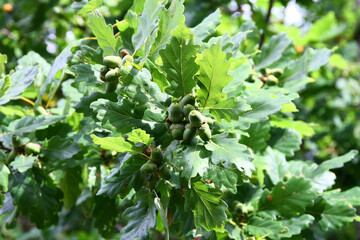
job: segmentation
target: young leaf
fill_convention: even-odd
[[[131,154],[140,154],[142,153],[142,149],[129,142],[128,142],[122,137],[110,137],[102,138],[95,136],[97,135],[92,134],[91,137],[92,138],[94,143],[98,145],[103,149],[119,152],[125,152]]]
[[[299,178],[293,177],[284,183],[285,182],[278,182],[275,186],[271,192],[265,191],[260,201],[259,210],[272,209],[279,211],[282,215],[286,216],[293,215],[304,212],[306,207],[313,204],[314,199],[318,196],[311,190],[312,186],[310,181],[303,178]]]
[[[212,152],[211,161],[216,164],[222,163],[225,167],[230,168],[231,164],[235,164],[238,169],[246,175],[250,177],[251,173],[255,169],[251,161],[253,160],[253,155],[245,145],[239,144],[237,138],[226,138],[226,134],[219,135],[214,135],[209,143],[205,145],[206,149]]]
[[[188,197],[184,200],[188,201],[185,204],[191,208],[194,213],[194,220],[196,228],[202,226],[205,230],[210,231],[214,230],[217,231],[222,231],[224,227],[225,223],[224,222],[227,217],[225,211],[228,205],[221,199],[222,193],[219,189],[215,189],[210,187],[198,179],[195,179],[191,184],[191,189],[187,190]]]
[[[152,46],[150,55],[154,57],[155,60],[159,51],[159,50],[163,49],[170,39],[171,37],[171,31],[181,24],[185,22],[185,18],[183,14],[184,10],[184,5],[183,7],[184,0],[176,0],[171,2],[171,4],[167,10],[162,12],[159,22],[159,26],[154,44]]]
[[[93,13],[88,16],[88,25],[97,39],[99,46],[103,49],[104,53],[105,56],[110,55],[117,55],[117,49],[118,39],[114,39],[113,29],[111,25],[106,25],[105,19],[100,15]]]
[[[200,67],[195,63],[196,55],[199,49],[199,45],[194,45],[193,40],[193,36],[188,28],[183,24],[175,29],[172,33],[172,38],[170,42],[164,49],[159,52],[163,62],[162,70],[167,74],[167,78],[170,84],[170,86],[165,89],[167,93],[175,97],[181,97],[192,92],[193,89],[196,84],[194,78],[194,76]]]
[[[135,53],[138,50],[145,44],[148,37],[151,36],[154,30],[157,26],[157,21],[162,11],[163,7],[162,3],[157,0],[147,0],[149,1],[145,1],[145,3],[143,11],[141,15],[138,20],[138,28],[136,34],[132,36],[132,41],[134,48]]]
[[[150,145],[154,139],[155,138],[149,137],[151,136],[144,131],[145,130],[139,129],[134,129],[129,136],[127,140],[132,142],[135,143],[142,143],[148,146],[150,146]]]
[[[143,240],[147,239],[147,237],[151,228],[155,227],[156,223],[156,207],[154,202],[154,198],[153,194],[149,191],[144,189],[136,193],[136,199],[137,203],[135,206],[127,208],[124,212],[123,216],[128,219],[128,223],[126,225],[121,231],[122,234],[120,239],[123,240],[135,239],[139,240]]]
[[[220,43],[215,44],[209,49],[204,50],[204,55],[202,60],[198,63],[200,66],[200,74],[198,78],[198,84],[200,88],[196,91],[198,99],[201,104],[203,108],[208,107],[212,107],[218,103],[226,99],[226,94],[222,92],[223,88],[232,81],[232,76],[228,75],[228,71],[231,64],[225,61],[226,54],[221,51],[221,47]]]

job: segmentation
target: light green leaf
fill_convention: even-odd
[[[300,234],[302,230],[308,228],[309,226],[315,219],[314,217],[308,214],[303,214],[305,215],[300,215],[299,217],[295,217],[290,219],[285,219],[280,222],[283,226],[281,233],[275,234],[273,238],[278,239],[289,238],[295,235]]]
[[[156,223],[156,207],[154,203],[154,198],[153,193],[144,189],[138,192],[137,192],[136,196],[137,204],[134,206],[128,208],[124,211],[123,216],[129,221],[126,225],[121,231],[121,240],[127,240],[132,239],[143,240],[147,239],[147,237],[151,228],[155,227]]]
[[[127,140],[132,142],[135,143],[143,143],[148,146],[153,142],[154,138],[152,137],[143,130],[141,129],[134,129],[128,137],[128,139]]]
[[[10,163],[11,168],[18,171],[21,173],[22,173],[33,167],[33,165],[37,157],[33,156],[30,156],[18,155],[13,162]]]
[[[359,199],[360,193],[360,187],[354,187],[344,192],[337,192],[323,195],[324,199],[326,199],[328,203],[334,206],[339,205],[343,205],[350,204],[354,206],[359,206],[360,204],[360,197]]]
[[[83,6],[81,10],[78,11],[78,14],[85,14],[93,11],[98,8],[100,8],[103,1],[104,0],[91,0],[91,1],[87,3],[87,4]]]
[[[304,137],[310,137],[314,135],[315,134],[314,127],[315,124],[311,123],[307,123],[300,120],[295,120],[280,118],[274,118],[276,117],[272,118],[270,122],[271,124],[271,126],[280,128],[285,129],[287,128],[295,130],[301,134],[303,138]]]
[[[62,176],[60,180],[60,188],[64,194],[64,200],[63,198],[65,208],[68,209],[75,205],[77,199],[81,193],[81,186],[82,180],[81,173],[81,169],[79,166],[74,168],[69,168],[64,171]]]
[[[163,8],[162,2],[160,2],[157,0],[147,0],[149,1],[145,1],[145,3],[143,11],[141,15],[138,19],[138,26],[136,34],[132,36],[132,42],[134,47],[134,51],[138,50],[146,43],[147,39],[153,35],[155,41],[155,33],[157,33],[153,30],[156,28],[158,24],[157,20],[161,13]]]
[[[110,137],[100,138],[93,134],[89,136],[93,139],[94,143],[98,145],[103,149],[108,150],[119,152],[125,152],[131,154],[140,154],[142,153],[141,148],[137,147],[133,144],[129,142],[128,142],[122,137]]]
[[[191,208],[194,214],[194,220],[196,228],[202,226],[205,230],[210,231],[214,230],[217,231],[223,231],[224,225],[225,225],[226,215],[225,211],[228,205],[221,199],[222,195],[222,191],[218,189],[212,188],[198,179],[191,183],[191,189],[187,190],[186,194],[188,194],[185,199],[186,203],[185,204]]]
[[[21,70],[18,70],[10,76],[10,79],[7,78],[9,77],[5,77],[4,81],[2,88],[2,91],[6,91],[6,94],[0,98],[0,105],[2,105],[15,98],[24,92],[26,88],[28,88],[33,82],[35,77],[38,72],[38,68],[39,67],[36,66],[32,67],[27,67]],[[7,92],[4,88],[8,87]]]
[[[287,47],[292,41],[291,39],[286,36],[286,33],[280,33],[280,34],[272,36],[270,39],[269,43],[262,48],[262,52],[257,56],[254,58],[255,68],[257,70],[265,68],[281,58],[282,54]]]
[[[162,49],[166,47],[165,46],[169,41],[171,37],[171,31],[181,24],[185,22],[185,18],[183,14],[184,10],[184,0],[175,0],[170,3],[171,4],[167,10],[163,11],[160,17],[158,30],[156,38],[154,44],[152,45],[150,55],[154,57],[156,60],[158,52]]]
[[[169,239],[169,229],[167,216],[167,212],[163,207],[161,203],[161,202],[160,198],[156,197],[154,200],[155,205],[157,209],[160,213],[161,217],[161,221],[165,229],[165,239]]]
[[[283,153],[287,156],[293,156],[295,151],[300,150],[300,146],[302,142],[302,140],[301,136],[296,130],[290,129],[277,129],[272,135],[270,140],[269,141],[269,145],[273,148]]]
[[[217,9],[217,10],[209,15],[199,24],[193,28],[191,30],[195,37],[195,44],[199,44],[208,37],[215,33],[216,31],[216,26],[218,26],[221,22],[220,17],[221,19],[221,14],[220,9]]]
[[[6,165],[5,166],[1,160],[0,163],[0,193],[4,193],[8,191],[8,186],[9,182],[8,175],[10,174],[10,170],[8,169]],[[0,202],[1,204],[1,200]]]
[[[222,163],[225,167],[230,168],[231,164],[235,164],[238,169],[246,175],[250,177],[253,170],[255,170],[254,166],[252,163],[254,156],[249,150],[247,146],[238,143],[238,139],[234,138],[226,138],[227,134],[221,134],[219,135],[214,135],[209,143],[205,145],[206,149],[212,152],[211,160],[214,164],[218,164]]]
[[[5,77],[0,79],[0,99],[5,95],[8,90],[12,85],[12,83],[10,79],[10,77],[11,76],[7,75]]]
[[[221,120],[224,119],[228,122],[230,123],[232,119],[233,120],[238,120],[241,112],[247,111],[251,109],[251,108],[248,104],[247,105],[245,100],[239,100],[232,97],[224,101],[220,102],[217,104],[211,107],[206,108],[210,111],[210,113],[217,121],[221,123]]]
[[[203,177],[206,171],[206,170],[209,166],[209,160],[207,157],[201,156],[201,152],[200,149],[196,149],[195,147],[189,147],[178,156],[179,167],[182,167],[183,171],[182,170],[181,175],[188,179],[190,182],[190,179],[194,177],[198,174]]]
[[[309,60],[308,64],[307,71],[310,72],[318,70],[321,66],[325,65],[330,61],[330,57],[332,53],[332,50],[324,48],[318,49],[316,49],[308,48],[305,53],[306,55],[307,53],[309,57],[308,58]]]
[[[270,179],[274,185],[281,181],[285,175],[289,173],[288,166],[288,162],[287,162],[284,154],[278,151],[271,148],[272,147],[267,147],[264,153],[263,160],[263,161],[267,163],[264,168],[265,168],[268,175],[269,175]]]
[[[163,62],[162,70],[166,73],[170,86],[165,89],[167,93],[175,97],[181,97],[192,92],[193,89],[196,84],[194,77],[199,68],[199,67],[195,62],[196,55],[200,46],[193,44],[193,36],[188,28],[183,24],[175,29],[172,33],[172,38],[169,44],[164,49],[159,52]]]
[[[233,70],[231,70],[227,73],[233,77],[233,79],[228,85],[224,87],[223,92],[227,94],[229,98],[230,97],[236,97],[241,95],[241,94],[244,90],[242,89],[243,83],[246,78],[248,78],[252,71],[252,69],[251,65],[247,63],[243,63],[243,64]]]
[[[310,181],[304,178],[291,177],[288,181],[284,182],[279,182],[276,184],[271,192],[265,190],[260,201],[259,210],[273,209],[279,211],[283,216],[295,215],[299,213],[303,213],[306,207],[313,204],[313,202],[317,196],[312,190],[311,191],[312,186]]]
[[[3,54],[0,53],[0,75],[4,73],[5,73],[5,65],[7,62],[7,55]]]
[[[113,29],[111,25],[111,24],[106,25],[105,19],[100,15],[93,13],[88,16],[88,25],[97,39],[99,46],[103,49],[104,53],[105,56],[110,55],[116,55],[118,54],[117,50],[118,40],[114,38]]]
[[[315,171],[314,170],[313,176],[319,175],[325,172],[330,169],[340,168],[343,167],[344,164],[352,160],[358,153],[358,151],[356,150],[352,150],[346,154],[339,157],[333,158],[333,159],[322,162]]]
[[[165,92],[165,88],[169,86],[170,85],[167,79],[165,74],[158,65],[153,63],[151,60],[147,59],[145,65],[151,73],[152,77],[152,81],[156,83],[158,86],[161,92]]]
[[[209,49],[204,50],[203,59],[198,62],[200,66],[200,74],[198,77],[198,84],[200,88],[196,91],[198,99],[203,108],[208,107],[212,107],[218,103],[223,101],[227,98],[226,94],[222,91],[225,86],[231,82],[232,76],[228,75],[228,71],[230,67],[230,63],[225,61],[226,54],[221,51],[221,46],[219,42],[218,44],[214,45]]]

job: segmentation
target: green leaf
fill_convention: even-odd
[[[165,88],[169,86],[169,83],[166,77],[165,73],[162,72],[159,65],[153,63],[151,60],[147,59],[145,65],[147,69],[151,72],[152,76],[152,81],[156,83],[160,89],[161,92],[165,92]]]
[[[5,77],[0,79],[0,99],[5,95],[8,90],[12,85],[12,83],[10,79],[10,77],[11,76],[7,75]]]
[[[157,32],[153,30],[157,27],[158,23],[157,21],[162,11],[163,7],[162,3],[157,0],[147,0],[149,1],[145,1],[144,9],[141,15],[138,19],[138,28],[136,34],[132,36],[132,42],[134,47],[134,51],[138,50],[145,44],[148,37],[156,33]]]
[[[221,18],[221,14],[220,9],[217,9],[217,10],[209,15],[199,24],[193,28],[191,30],[195,37],[195,44],[199,44],[208,37],[215,33],[216,31],[216,27],[221,23],[220,18]]]
[[[198,174],[201,176],[205,175],[206,170],[209,166],[209,160],[206,156],[202,156],[201,149],[193,147],[188,147],[187,149],[181,152],[178,157],[179,167],[180,167],[184,170],[181,173],[181,175],[190,181],[190,179],[194,177]]]
[[[255,68],[257,70],[265,68],[269,66],[281,58],[282,54],[289,44],[291,44],[292,40],[286,36],[286,33],[280,33],[280,34],[272,36],[270,39],[269,43],[263,47],[260,54],[254,58]]]
[[[206,149],[212,152],[211,160],[214,164],[218,164],[222,163],[225,167],[230,168],[231,164],[235,164],[238,169],[246,175],[250,177],[253,170],[255,170],[254,166],[252,163],[254,156],[245,145],[240,144],[236,138],[226,138],[227,134],[221,134],[219,135],[214,135],[209,143],[205,145]]]
[[[136,193],[136,197],[137,203],[135,206],[127,208],[122,215],[129,221],[121,231],[122,234],[120,239],[123,240],[135,239],[139,240],[143,240],[147,239],[147,237],[151,228],[155,227],[156,223],[156,207],[154,203],[154,197],[150,191],[144,189]]]
[[[175,97],[181,97],[192,92],[193,89],[196,84],[194,77],[199,68],[199,67],[195,62],[196,55],[199,49],[199,45],[194,45],[193,40],[193,36],[188,28],[183,24],[175,29],[172,33],[172,37],[170,43],[164,49],[159,52],[163,62],[162,70],[166,73],[170,85],[164,90],[169,94]]]
[[[360,187],[354,187],[344,192],[337,192],[323,195],[324,199],[326,199],[328,203],[334,206],[341,205],[345,205],[350,204],[354,206],[359,206],[360,204],[360,197],[359,199],[360,193]]]
[[[7,63],[7,55],[3,54],[0,53],[0,74],[1,76],[4,72],[5,74],[5,63]]]
[[[154,57],[156,60],[158,52],[162,49],[166,47],[165,46],[169,41],[171,37],[171,31],[181,24],[185,22],[185,18],[183,14],[184,10],[184,5],[183,7],[184,0],[176,0],[171,2],[171,4],[168,9],[162,12],[160,17],[158,31],[157,30],[157,35],[154,43],[151,48],[151,52],[150,55]]]
[[[287,162],[284,154],[278,151],[271,148],[272,147],[267,147],[264,153],[263,159],[266,164],[264,167],[271,180],[273,184],[277,184],[279,182],[283,179],[285,175],[289,173],[288,166],[288,162]]]
[[[27,67],[21,70],[18,70],[10,76],[10,80],[6,76],[2,87],[3,91],[6,91],[5,95],[0,98],[0,105],[2,105],[15,98],[24,92],[26,88],[28,88],[33,82],[35,77],[38,72],[38,68],[39,67],[36,66],[32,67]],[[8,87],[7,92],[6,87]],[[10,81],[11,78],[11,83]]]
[[[100,8],[103,1],[104,0],[92,0],[89,2],[80,9],[82,10],[79,10],[77,14],[82,15],[80,14],[85,14],[93,11],[98,8]]]
[[[8,187],[9,181],[8,177],[10,173],[10,171],[7,167],[6,164],[5,166],[1,160],[0,165],[0,193],[6,193],[8,191]]]
[[[358,153],[358,151],[356,150],[352,150],[346,154],[339,157],[334,158],[321,163],[315,171],[314,170],[313,176],[319,175],[325,172],[330,169],[340,168],[343,167],[344,164],[352,160]]]
[[[105,182],[101,186],[100,190],[97,193],[97,195],[106,195],[111,198],[115,198],[119,194],[123,198],[130,192],[133,187],[135,190],[139,190],[143,186],[144,180],[144,176],[140,171],[141,166],[147,161],[139,157],[131,157],[122,167],[113,169],[110,175],[105,178]]]
[[[117,210],[118,208],[116,203],[116,199],[110,199],[104,196],[95,196],[95,206],[93,212],[93,216],[95,220],[94,223],[95,226],[99,231],[103,238],[111,238],[116,230],[115,226],[117,222],[117,218],[119,213]]]
[[[314,206],[309,209],[309,212],[313,215],[321,217],[320,221],[318,223],[321,229],[325,232],[332,230],[337,231],[344,227],[346,223],[354,221],[354,219],[356,216],[356,209],[347,205],[333,205],[329,204],[326,200],[322,199],[317,202]]]
[[[79,46],[83,40],[82,39],[71,42],[56,58],[45,80],[40,89],[37,99],[35,103],[35,107],[38,107],[41,101],[43,96],[47,90],[48,86],[55,78],[56,73],[61,69],[62,69],[66,66],[68,59],[68,57],[72,55],[71,49],[74,47]],[[51,97],[53,96],[48,96]]]
[[[155,138],[150,137],[150,135],[146,133],[147,132],[141,129],[134,129],[128,137],[128,139],[127,140],[132,142],[135,143],[143,143],[148,146],[150,146],[154,139]]]
[[[221,120],[224,119],[228,122],[231,122],[231,120],[238,120],[239,118],[240,113],[246,111],[250,110],[252,108],[248,105],[247,105],[245,100],[240,100],[236,99],[233,97],[221,102],[211,107],[206,108],[209,109],[210,113],[217,121],[221,123]]]
[[[56,163],[57,162],[66,162],[67,159],[71,159],[71,161],[73,161],[72,157],[76,154],[81,151],[81,147],[79,146],[75,143],[68,139],[63,139],[57,136],[55,136],[49,140],[45,140],[44,143],[44,147],[41,152],[41,156],[48,161]]]
[[[20,119],[11,122],[8,128],[7,127],[7,131],[0,134],[0,139],[5,136],[16,134],[20,135],[21,134],[36,131],[34,130],[43,129],[47,127],[47,126],[57,122],[65,118],[65,116],[38,116],[34,117],[30,116],[27,116]]]
[[[273,131],[271,139],[269,141],[269,145],[273,148],[278,150],[283,153],[287,156],[292,156],[294,155],[294,151],[300,150],[300,146],[302,142],[302,140],[301,136],[297,131],[290,129],[277,129],[277,131]]]
[[[233,79],[228,85],[224,87],[223,92],[227,94],[229,98],[230,97],[235,97],[240,96],[243,91],[242,87],[245,79],[248,78],[252,71],[252,69],[251,65],[247,63],[244,63],[238,67],[230,71],[227,73],[233,77]]]
[[[24,215],[29,217],[32,222],[36,224],[37,227],[41,229],[49,227],[52,225],[57,223],[58,219],[57,213],[60,211],[62,206],[60,200],[63,196],[61,190],[57,188],[52,179],[40,169],[36,168],[32,168],[31,170],[26,172],[25,174],[15,173],[13,186],[10,192],[13,199],[13,203],[18,206],[18,210]]]
[[[88,25],[97,39],[99,46],[103,49],[104,53],[105,56],[110,55],[117,55],[117,48],[118,40],[114,38],[113,29],[111,25],[111,24],[106,25],[105,19],[100,15],[93,13],[89,15],[88,16]]]
[[[62,176],[60,180],[60,188],[62,191],[64,195],[64,199],[63,200],[65,208],[68,209],[75,205],[76,202],[81,193],[81,186],[82,182],[81,171],[81,167],[77,167],[73,168],[69,168],[64,171]]]
[[[225,212],[227,205],[222,199],[221,201],[222,193],[219,189],[212,188],[198,179],[191,182],[191,188],[186,191],[187,196],[185,199],[186,203],[184,204],[191,208],[194,214],[194,220],[196,228],[202,226],[205,230],[210,231],[214,230],[217,231],[223,231],[225,223],[226,217],[227,217]]]
[[[318,49],[316,49],[308,48],[305,53],[309,55],[309,59],[307,70],[308,72],[312,72],[318,70],[321,66],[325,65],[330,61],[330,57],[332,53],[332,50],[324,48]]]
[[[271,192],[265,191],[262,196],[259,207],[260,210],[271,209],[279,211],[283,216],[295,215],[299,213],[303,213],[306,207],[313,204],[313,200],[318,196],[311,190],[312,186],[310,181],[303,178],[291,177],[287,182],[281,182],[281,181],[276,184]]]
[[[123,152],[131,154],[140,154],[142,153],[142,149],[129,142],[128,142],[122,137],[110,137],[100,138],[93,134],[89,136],[93,139],[94,143],[98,145],[103,149],[108,150],[119,152]]]
[[[256,124],[252,124],[248,130],[247,129],[247,133],[250,135],[248,136],[241,136],[240,143],[244,144],[250,148],[255,152],[261,151],[261,150],[265,149],[267,145],[267,141],[270,137],[270,124],[266,123],[258,123]]]
[[[283,94],[274,95],[264,91],[260,91],[259,93],[250,96],[246,99],[247,103],[251,106],[251,110],[245,112],[240,115],[238,121],[233,123],[233,125],[241,129],[248,129],[252,123],[260,122],[268,120],[268,116],[277,112],[281,110],[283,104],[288,103],[299,96],[296,94],[291,94],[287,95]]]
[[[252,217],[249,221],[243,228],[244,230],[254,236],[256,236],[263,237],[280,233],[283,228],[283,227],[281,223],[270,218],[269,218]]]
[[[37,157],[33,156],[30,156],[18,155],[13,162],[10,163],[11,168],[18,171],[21,173],[22,173],[33,167],[35,160],[37,160]]]
[[[239,173],[236,167],[233,166],[229,168],[225,168],[224,166],[220,165],[212,165],[210,169],[208,169],[208,171],[206,175],[206,178],[210,180],[214,183],[217,188],[224,187],[230,191],[231,193],[236,194],[237,190],[237,185],[238,181]]]
[[[209,49],[204,50],[204,54],[202,60],[197,63],[200,65],[200,74],[198,77],[198,84],[200,88],[196,91],[198,99],[201,104],[203,108],[208,107],[212,107],[218,103],[223,101],[227,98],[226,94],[222,92],[224,87],[231,82],[232,76],[228,75],[228,71],[231,63],[225,61],[226,54],[221,51],[221,46],[219,42],[218,44],[214,45]]]
[[[86,85],[95,85],[97,82],[97,77],[95,76],[95,72],[100,70],[100,65],[96,65],[84,64],[78,64],[80,65],[75,65],[71,67],[72,68],[67,70],[70,72],[76,75],[75,80],[75,82],[85,82]]]
[[[283,226],[281,233],[275,234],[274,238],[277,239],[289,238],[295,235],[300,234],[303,229],[309,228],[310,224],[316,219],[312,216],[307,214],[305,214],[298,217],[287,219],[282,220],[281,223]]]
[[[307,123],[299,120],[295,120],[280,118],[272,118],[270,124],[271,122],[271,126],[272,126],[284,129],[288,128],[291,129],[295,130],[300,133],[302,137],[310,137],[314,135],[315,133],[314,128],[314,124],[310,123]]]
[[[80,99],[80,100],[74,107],[78,113],[84,113],[84,116],[89,117],[87,116],[91,116],[94,118],[96,117],[96,113],[90,107],[91,103],[96,101],[99,99],[107,99],[111,101],[116,102],[117,100],[117,94],[115,93],[111,94],[107,93],[94,92],[90,95],[86,97],[85,96]]]
[[[160,213],[161,217],[161,221],[165,229],[165,239],[169,239],[169,229],[167,215],[167,210],[164,209],[161,203],[161,202],[160,198],[156,197],[154,200],[155,205],[157,209]]]

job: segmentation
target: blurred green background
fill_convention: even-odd
[[[328,64],[312,74],[313,82],[300,92],[301,97],[295,102],[298,110],[295,114],[295,119],[315,124],[315,135],[304,139],[301,150],[296,153],[298,158],[320,162],[346,153],[352,149],[360,149],[360,64],[359,60],[360,34],[360,0],[245,0],[187,0],[185,6],[186,24],[190,27],[194,26],[219,7],[223,14],[222,24],[218,26],[216,35],[222,35],[228,32],[232,34],[236,33],[245,21],[252,21],[260,31],[255,33],[260,35],[260,45],[267,42],[271,36],[284,31],[294,41],[293,54],[299,54],[305,51],[307,47],[324,47],[334,50]],[[7,55],[8,61],[6,68],[7,72],[16,67],[17,60],[31,51],[38,53],[50,63],[73,40],[91,36],[91,31],[86,26],[86,17],[75,14],[88,1],[75,2],[68,0],[0,0],[0,53]],[[18,223],[18,227],[10,231],[2,228],[2,236],[11,239],[50,239],[60,236],[64,239],[100,239],[98,232],[86,224],[75,213],[71,215],[62,214],[59,225],[48,230],[43,234],[25,219]],[[104,0],[103,5],[99,10],[106,18],[107,22],[112,24],[122,19],[127,10],[133,4],[133,0]],[[360,185],[360,161],[356,158],[352,163],[336,171],[338,188],[345,190],[351,186]],[[360,239],[360,223],[351,223],[341,232],[324,234],[321,239]]]

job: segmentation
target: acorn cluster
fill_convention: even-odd
[[[169,180],[171,178],[171,174],[169,169],[165,163],[164,162],[164,158],[163,154],[159,148],[155,148],[151,151],[150,158],[143,166],[142,166],[140,170],[142,174],[146,175],[146,182],[145,186],[150,189],[154,189],[159,181],[159,177],[165,180]]]
[[[100,77],[102,81],[106,82],[106,93],[110,93],[115,91],[119,82],[119,78],[123,75],[124,75],[122,68],[125,65],[126,61],[133,62],[133,57],[130,55],[126,55],[122,58],[118,56],[106,56],[103,58],[103,62],[104,66],[100,68]]]
[[[13,144],[11,151],[8,156],[7,159],[7,160],[9,163],[15,160],[16,156],[20,154],[25,154],[28,156],[38,155],[39,154],[41,150],[41,146],[39,144],[30,142],[23,146],[19,136],[17,135],[13,135],[12,138],[12,146]]]
[[[195,96],[192,94],[184,96],[179,102],[173,102],[170,106],[168,110],[168,123],[170,124],[169,128],[172,135],[175,139],[179,140],[183,140],[183,143],[187,144],[191,142],[197,134],[203,141],[209,141],[211,137],[211,133],[210,126],[213,124],[214,120],[203,115],[198,111],[196,110],[195,103]]]

